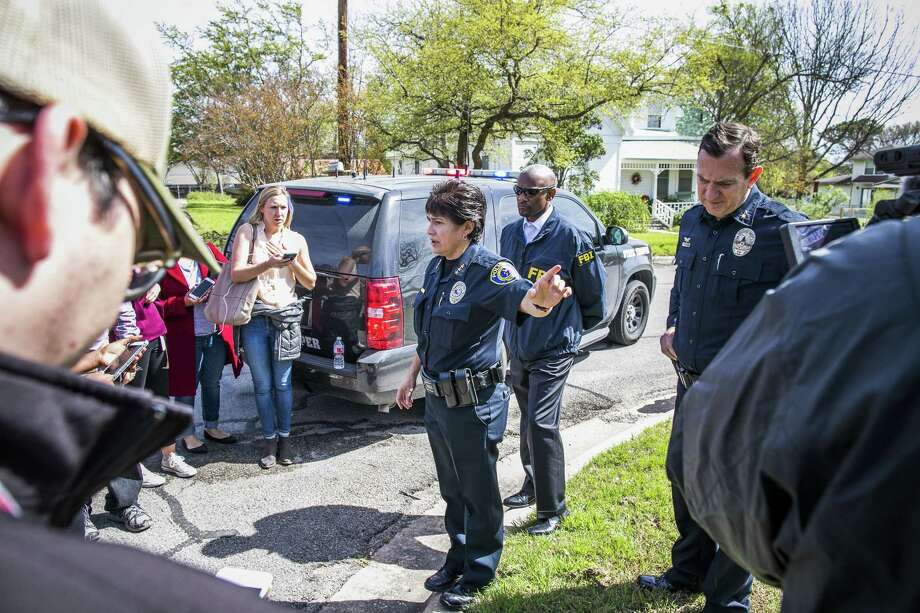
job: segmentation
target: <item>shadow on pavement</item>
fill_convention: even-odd
[[[419,518],[419,516],[381,512],[370,508],[347,505],[323,505],[283,512],[264,517],[254,524],[255,534],[248,536],[233,535],[208,541],[202,548],[202,554],[212,558],[224,558],[252,550],[262,550],[280,555],[294,563],[329,562],[368,556],[368,542],[372,547],[383,544],[383,535]],[[397,564],[412,571],[436,568],[445,555],[441,552],[422,545],[425,553],[408,560],[395,554],[391,559],[374,559],[379,562]],[[444,530],[442,517],[421,516],[425,520],[415,526],[420,536],[441,534]]]
[[[657,414],[671,412],[674,408],[675,397],[657,400],[653,403],[642,407],[638,409],[638,412],[644,414]]]

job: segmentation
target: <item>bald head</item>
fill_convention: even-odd
[[[546,210],[555,195],[556,175],[550,168],[544,165],[536,164],[527,167],[518,175],[516,189],[518,211],[521,216],[533,221],[540,217]]]
[[[552,169],[542,164],[533,164],[523,169],[520,173],[519,178],[526,178],[529,184],[535,187],[548,187],[556,185],[556,176]]]

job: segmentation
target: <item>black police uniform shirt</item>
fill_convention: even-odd
[[[515,320],[519,315],[519,305],[533,284],[521,277],[511,263],[473,242],[462,256],[452,261],[440,256],[434,257],[428,265],[423,285],[416,297],[414,325],[418,340],[417,351],[426,374],[433,377],[451,370],[467,368],[477,371],[488,369],[499,361],[503,319]]]
[[[545,272],[558,263],[562,268],[559,275],[573,290],[574,300],[568,299],[557,305],[549,315],[543,318],[524,318],[519,325],[511,324],[505,327],[505,341],[512,356],[524,361],[573,355],[577,352],[583,330],[591,328],[603,320],[605,313],[605,273],[602,263],[596,256],[592,241],[564,218],[554,208],[541,229],[531,242],[526,244],[523,231],[524,218],[505,227],[501,236],[501,255],[508,258],[529,281],[536,282]]]
[[[804,216],[765,196],[754,186],[741,206],[731,215],[719,220],[707,213],[701,203],[685,211],[681,220],[676,257],[677,269],[670,297],[668,327],[676,326],[674,348],[681,364],[693,372],[701,373],[757,304],[766,291],[776,286],[789,269],[779,231],[785,223],[804,220]]]

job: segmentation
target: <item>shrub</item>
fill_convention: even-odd
[[[227,239],[229,235],[218,231],[211,230],[200,232],[200,235],[205,242],[209,242],[213,244],[221,251],[225,249]]]
[[[683,215],[689,209],[685,209],[674,214],[673,221],[673,228],[679,228],[681,219]]]
[[[637,195],[624,192],[602,191],[591,195],[586,198],[586,203],[595,213],[606,226],[620,226],[631,232],[640,232],[646,229],[650,220],[650,212],[646,203]]]
[[[241,207],[245,207],[255,192],[255,190],[248,189],[239,193],[235,198],[235,202],[237,206]]]

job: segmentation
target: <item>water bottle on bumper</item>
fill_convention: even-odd
[[[344,369],[345,364],[344,357],[344,344],[340,336],[336,338],[333,348],[334,358],[334,369]]]

